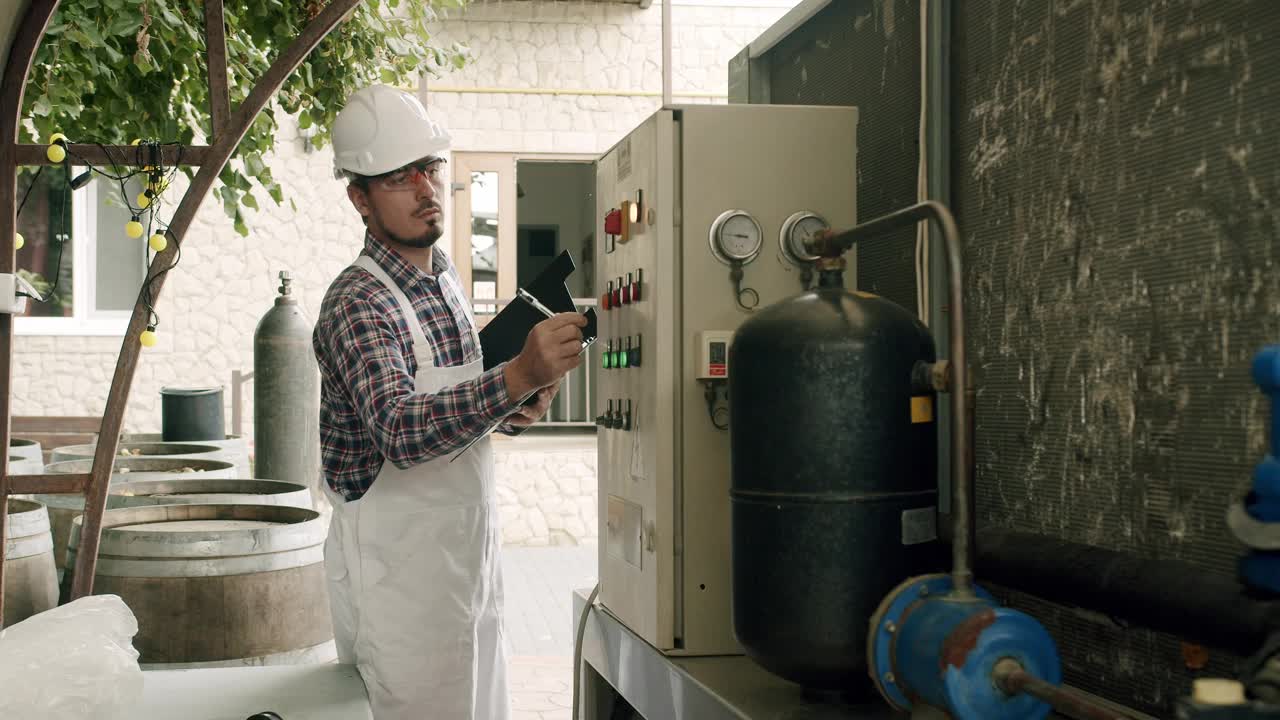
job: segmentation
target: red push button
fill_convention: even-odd
[[[642,275],[642,270],[637,270],[635,279],[632,283],[630,288],[631,292],[631,302],[639,302],[641,299]]]
[[[601,304],[604,310],[608,310],[611,308],[611,304],[613,291],[613,284],[611,280],[607,285],[607,289],[601,298]]]
[[[616,236],[622,234],[622,214],[620,209],[612,209],[606,214],[605,221],[605,234]]]

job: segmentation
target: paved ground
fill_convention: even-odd
[[[503,548],[503,561],[510,678],[513,714],[512,720],[570,720],[573,642],[573,625],[571,595],[573,589],[594,586],[597,573],[597,547],[593,545],[534,548],[513,547]]]

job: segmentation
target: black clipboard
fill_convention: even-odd
[[[489,321],[479,334],[484,369],[488,370],[515,357],[523,348],[526,339],[534,326],[546,319],[541,312],[517,298]],[[566,282],[577,267],[569,251],[565,249],[524,289],[554,313],[577,311]],[[584,348],[595,341],[597,332],[597,320],[594,308],[589,308],[583,313],[588,323],[583,329]]]
[[[545,315],[525,301],[517,297],[482,328],[479,333],[484,369],[489,370],[515,357],[523,349],[526,338],[534,326],[546,319]],[[576,266],[569,251],[565,249],[524,289],[554,313],[573,312],[577,309],[566,283]],[[582,330],[584,352],[597,338],[597,318],[594,308],[589,308],[583,313],[588,323]],[[489,428],[452,456],[450,462],[454,461],[495,428]],[[525,404],[533,401],[535,397],[530,397]]]

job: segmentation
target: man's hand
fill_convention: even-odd
[[[513,398],[523,398],[534,391],[551,386],[568,372],[581,364],[582,336],[581,328],[587,324],[587,318],[579,313],[560,313],[537,324],[527,337],[522,351],[505,366],[504,373],[509,395]]]
[[[562,384],[562,380],[557,380],[554,384],[538,391],[535,396],[535,401],[528,406],[522,405],[518,410],[507,417],[505,422],[514,427],[528,427],[537,422],[547,411]]]

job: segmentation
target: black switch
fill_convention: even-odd
[[[626,410],[624,418],[623,429],[629,432],[632,428],[632,403],[629,398],[626,402]]]

